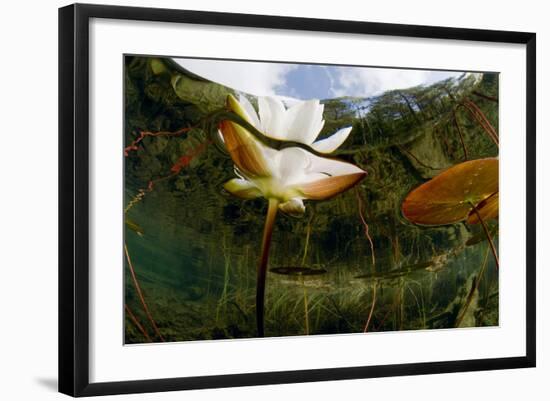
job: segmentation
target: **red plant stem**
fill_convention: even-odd
[[[192,150],[191,152],[180,157],[172,167],[171,170],[174,174],[178,174],[183,168],[188,166],[194,158],[204,151],[208,145],[213,141],[211,139],[201,143]]]
[[[438,127],[434,127],[434,131],[443,141],[445,145],[445,150],[446,148],[447,153],[451,153],[450,146],[448,141],[445,135],[443,135],[441,131]]]
[[[363,201],[359,193],[359,191],[356,187],[356,195],[358,202],[358,206],[359,214],[362,224],[364,225],[365,233],[370,245],[371,251],[372,264],[373,272],[375,272],[376,259],[375,256],[374,244],[369,232],[369,226],[364,216],[363,211]],[[372,302],[367,321],[364,328],[364,333],[368,332],[368,330],[373,314],[376,303],[377,288],[376,284],[373,284],[373,297]]]
[[[147,342],[152,342],[151,338],[150,337],[142,325],[141,325],[136,317],[128,306],[129,305],[125,304],[125,309],[130,319],[139,330],[145,338],[146,338]]]
[[[466,100],[458,105],[462,106],[467,109],[470,113],[477,121],[485,131],[493,142],[494,142],[497,147],[499,146],[499,140],[498,135],[496,131],[480,109],[472,101]]]
[[[498,140],[498,134],[492,125],[483,112],[477,105],[476,103],[468,99],[464,100],[479,116],[485,124],[489,129],[494,137]]]
[[[375,331],[379,331],[382,327],[390,313],[394,310],[397,305],[399,298],[397,297],[396,296],[394,301],[382,319],[379,324]]]
[[[454,123],[456,128],[462,145],[464,156],[464,161],[468,160],[468,154],[461,128],[459,123],[457,117],[455,109],[453,109],[453,115]]]
[[[257,274],[256,303],[256,309],[257,329],[259,337],[264,337],[264,318],[265,296],[266,275],[270,248],[273,229],[279,203],[277,199],[269,199],[268,209],[265,222],[262,243],[260,263],[258,267]]]
[[[126,213],[133,207],[143,199],[147,193],[152,191],[155,185],[160,182],[171,178],[176,176],[179,174],[176,172],[172,172],[171,174],[149,181],[148,185],[146,189],[143,188],[139,189],[137,194],[128,204],[124,210],[124,213]]]
[[[139,136],[131,142],[131,144],[124,148],[124,156],[128,156],[130,151],[138,151],[138,144],[142,142],[145,137],[171,136],[179,136],[183,134],[188,132],[196,127],[188,127],[172,132],[165,131],[153,132],[145,131],[141,131]]]
[[[179,158],[177,162],[173,165],[171,169],[171,173],[165,176],[149,181],[147,189],[139,189],[138,194],[129,202],[124,211],[126,213],[134,206],[142,200],[148,192],[151,192],[156,184],[162,181],[167,180],[178,175],[184,167],[188,166],[191,162],[193,158],[197,156],[205,150],[206,147],[213,141],[209,140],[200,144],[188,154],[185,155]]]
[[[486,251],[482,267],[476,278],[475,284],[468,295],[465,304],[459,314],[457,318],[455,324],[455,328],[460,326],[473,299],[475,292],[479,290],[480,283],[483,277],[487,264],[489,252],[489,248],[488,246]]]
[[[411,152],[402,146],[397,145],[398,149],[412,157],[415,161],[423,167],[433,170],[442,170],[446,168],[444,167],[436,167],[430,166],[424,163],[417,157]]]
[[[495,260],[497,270],[498,268],[499,270],[499,259],[497,253],[496,248],[492,240],[490,233],[486,224],[479,212],[474,204],[470,202],[470,203],[482,226],[485,233]]]
[[[375,255],[374,244],[369,232],[369,226],[363,214],[363,202],[361,197],[357,188],[356,189],[356,195],[358,202],[359,206],[358,208],[361,221],[364,226],[365,234],[369,242],[371,250],[371,256],[373,267],[373,271],[376,263]]]
[[[142,142],[145,137],[149,137],[166,136],[170,137],[175,136],[179,136],[199,127],[205,122],[209,120],[217,117],[220,113],[226,111],[223,109],[219,109],[221,110],[216,110],[200,119],[195,125],[188,127],[182,128],[174,132],[164,131],[155,132],[141,131],[139,136],[128,146],[124,150],[124,155],[128,156],[130,151],[134,150],[134,151],[138,150],[137,145]]]
[[[473,94],[484,99],[494,102],[498,103],[499,101],[497,97],[495,97],[481,93],[477,91],[472,91],[472,95]]]
[[[364,328],[364,333],[367,333],[373,314],[376,303],[377,297],[376,299],[377,291],[377,287],[376,283],[374,284],[373,285],[373,297],[371,306],[367,321]]]
[[[165,341],[158,328],[151,314],[143,296],[142,292],[135,273],[129,254],[126,244],[124,244],[124,248],[126,257],[131,274],[137,293],[139,297],[144,310],[156,334],[163,342]]]

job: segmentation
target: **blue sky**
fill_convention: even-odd
[[[198,75],[208,79],[256,96],[279,96],[285,98],[309,99],[313,98],[324,99],[345,96],[355,96],[366,97],[376,95],[391,89],[402,89],[422,84],[430,84],[447,78],[461,76],[460,72],[381,68],[314,65],[214,60],[176,58],[175,61],[185,68]]]

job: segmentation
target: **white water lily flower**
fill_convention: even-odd
[[[225,145],[235,164],[238,177],[225,183],[224,188],[234,195],[244,199],[250,199],[262,196],[267,199],[276,201],[279,209],[290,215],[301,215],[305,210],[303,199],[324,200],[343,192],[357,183],[366,175],[365,171],[350,163],[331,158],[318,156],[299,147],[290,147],[277,150],[265,145],[239,124],[229,120],[223,120],[219,126]],[[322,119],[323,106],[316,100],[300,102],[286,110],[281,101],[271,98],[259,98],[259,118],[250,102],[243,97],[239,102],[232,95],[228,95],[228,108],[267,136],[277,139],[302,143],[310,146],[318,152],[331,152],[341,145],[350,133],[351,128],[343,128],[330,137],[313,143],[324,123]]]
[[[274,139],[302,143],[309,146],[319,153],[330,154],[342,145],[350,134],[352,127],[345,127],[325,139],[316,140],[325,123],[322,118],[324,107],[317,99],[297,102],[287,109],[281,100],[271,97],[258,97],[259,117],[252,105],[245,96],[241,96],[238,103],[243,117],[259,131]]]
[[[239,198],[249,199],[264,196],[268,201],[268,208],[263,233],[260,260],[257,273],[256,294],[256,314],[258,333],[259,337],[264,337],[264,314],[265,286],[271,237],[278,209],[292,215],[299,215],[305,212],[304,199],[320,200],[327,199],[345,191],[357,183],[366,175],[365,171],[350,163],[326,157],[321,157],[300,147],[294,146],[277,150],[267,146],[246,129],[237,123],[230,120],[223,120],[220,124],[220,130],[225,146],[232,158],[238,178],[231,179],[223,187],[228,191]],[[277,100],[270,98],[262,98],[259,102],[259,117],[250,103],[243,98],[239,103],[233,96],[228,95],[228,109],[266,135],[277,139],[302,143],[310,146],[319,152],[332,152],[346,140],[351,128],[342,129],[329,138],[314,142],[323,125],[322,114],[323,108],[317,100],[302,102],[287,109]]]

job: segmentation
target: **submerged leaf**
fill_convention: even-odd
[[[230,92],[230,89],[214,82],[210,82],[197,80],[182,74],[174,74],[171,81],[175,93],[180,99],[193,104],[206,113],[222,108],[224,105],[227,94]]]
[[[379,272],[360,275],[353,277],[356,279],[365,279],[382,281],[389,280],[409,275],[415,271],[424,269],[427,270],[435,263],[432,261],[426,261],[404,266],[400,268],[388,271]]]
[[[271,272],[281,275],[296,276],[303,276],[322,275],[327,273],[327,270],[319,268],[314,269],[306,267],[276,267],[270,269],[270,273]]]

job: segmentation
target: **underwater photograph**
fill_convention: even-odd
[[[124,344],[268,337],[373,333],[418,330],[475,328],[499,326],[499,132],[499,73],[398,68],[126,55],[124,59],[124,244]]]

